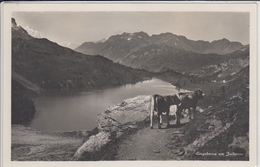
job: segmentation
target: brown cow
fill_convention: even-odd
[[[191,120],[191,112],[190,108],[193,108],[194,116],[195,118],[195,114],[198,100],[203,99],[204,95],[202,91],[199,88],[198,90],[191,92],[182,92],[178,93],[179,98],[181,102],[181,103],[178,107],[177,111],[176,116],[177,117],[176,124],[180,124],[180,119],[181,113],[183,110],[184,109],[188,109],[189,111],[189,117]]]
[[[166,112],[167,126],[166,128],[169,127],[169,116],[170,106],[172,105],[176,105],[180,104],[180,99],[179,101],[178,95],[175,94],[171,96],[170,95],[166,96],[164,96],[156,94],[156,95],[151,96],[151,104],[150,121],[150,126],[151,130],[153,127],[153,123],[154,111],[156,111],[157,112],[158,128],[161,128],[162,120],[162,113],[165,112]]]

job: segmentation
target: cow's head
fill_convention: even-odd
[[[203,99],[203,98],[205,94],[200,90],[202,89],[199,89],[195,91],[195,94],[198,99]]]
[[[178,96],[176,94],[172,96],[171,95],[171,100],[173,105],[177,105],[181,103],[181,102]]]

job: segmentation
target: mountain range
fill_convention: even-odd
[[[185,60],[188,64],[190,59],[199,59],[191,64],[190,68],[196,68],[201,66],[204,62],[213,61],[220,59],[222,55],[226,55],[233,52],[241,49],[245,47],[241,43],[237,42],[231,42],[225,38],[220,40],[216,40],[212,42],[204,41],[201,40],[197,41],[189,40],[184,36],[180,36],[170,33],[161,33],[163,34],[149,36],[146,32],[138,32],[136,33],[125,33],[118,35],[114,35],[109,38],[105,41],[96,43],[92,42],[86,42],[81,45],[75,49],[76,51],[87,54],[96,55],[98,54],[108,58],[116,62],[119,62],[125,65],[130,66],[136,68],[140,68],[152,71],[160,71],[165,69],[184,70],[189,70],[189,68],[180,68],[176,67],[174,68],[171,66],[183,66]],[[208,60],[204,60],[205,57]]]

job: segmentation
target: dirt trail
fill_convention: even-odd
[[[167,129],[165,127],[165,122],[161,129],[157,129],[157,124],[154,125],[154,129],[150,129],[150,127],[146,127],[137,131],[135,134],[129,136],[125,139],[121,141],[119,145],[118,144],[117,154],[115,158],[117,160],[177,160],[182,158],[180,157],[184,154],[183,147],[186,145],[182,139],[185,134],[183,126],[187,123],[189,119],[185,118],[180,121],[182,121],[180,126],[176,126],[175,121],[170,122],[171,126]]]

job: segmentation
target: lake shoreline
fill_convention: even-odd
[[[43,131],[47,131],[52,132],[59,131],[63,132],[68,131],[85,130],[92,131],[97,125],[95,120],[97,115],[105,111],[108,107],[122,102],[124,99],[131,98],[141,95],[163,94],[163,95],[175,93],[176,91],[175,86],[169,83],[157,78],[151,78],[151,79],[139,82],[135,84],[129,84],[121,86],[106,88],[108,89],[98,89],[89,91],[81,90],[64,91],[48,92],[44,92],[37,97],[33,99],[35,105],[36,111],[34,118],[30,122],[26,122],[24,125]]]

